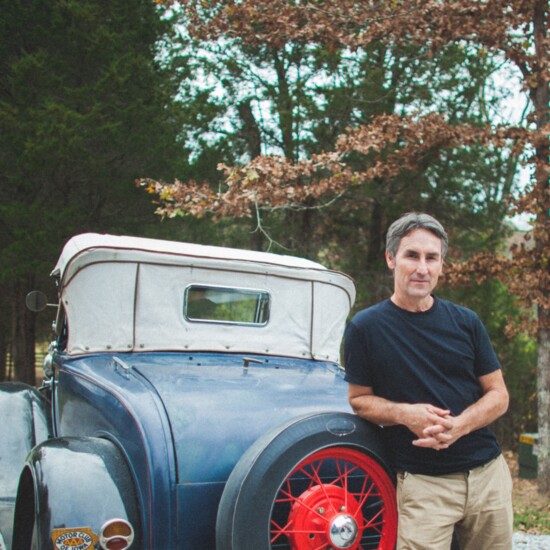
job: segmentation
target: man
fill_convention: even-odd
[[[349,384],[349,402],[359,416],[382,426],[392,467],[397,471],[398,529],[397,550],[449,550],[455,526],[461,550],[510,550],[512,546],[511,476],[494,435],[486,426],[506,412],[508,405],[508,395],[500,365],[484,327],[475,312],[436,297],[432,293],[442,272],[448,241],[445,230],[437,220],[426,214],[408,213],[392,224],[387,233],[386,260],[394,279],[394,291],[390,298],[358,313],[348,325],[344,339],[346,378]]]

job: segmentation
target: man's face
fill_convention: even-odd
[[[437,283],[443,269],[442,246],[441,241],[433,232],[423,229],[415,229],[402,238],[394,258],[386,251],[386,259],[389,267],[394,273],[394,294],[392,298],[396,304],[403,308],[415,310],[422,309],[426,306],[431,305],[431,294]]]

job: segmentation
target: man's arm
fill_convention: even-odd
[[[509,402],[509,396],[502,373],[501,368],[491,373],[478,378],[483,394],[481,398],[466,409],[456,417],[447,417],[452,426],[444,429],[435,425],[426,427],[421,437],[412,443],[418,446],[434,448],[434,438],[442,444],[441,449],[449,446],[461,437],[471,432],[486,426],[493,422],[507,411]]]
[[[409,429],[419,438],[430,438],[432,445],[423,445],[433,447],[440,447],[447,444],[437,439],[446,430],[451,429],[454,424],[449,421],[450,411],[428,404],[413,404],[393,402],[375,395],[371,387],[357,385],[349,383],[348,396],[350,404],[356,414],[365,419],[382,426],[403,425]],[[435,426],[439,427],[434,434],[424,432],[429,428]]]

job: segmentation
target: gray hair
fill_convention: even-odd
[[[401,239],[415,229],[424,229],[429,231],[436,235],[441,240],[442,250],[442,258],[444,259],[448,249],[448,236],[440,222],[433,217],[424,213],[410,212],[405,214],[391,224],[386,235],[386,250],[390,253],[393,258],[396,255]]]

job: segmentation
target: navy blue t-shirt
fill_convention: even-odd
[[[426,312],[409,312],[398,307],[389,299],[357,313],[347,327],[344,339],[345,379],[350,383],[374,388],[374,394],[394,402],[409,403],[429,403],[450,411],[455,417],[483,395],[477,378],[501,368],[485,328],[477,315],[469,309],[434,297],[434,305]],[[418,437],[403,425],[385,427],[382,431],[394,469],[422,474],[437,475],[465,471],[488,462],[500,454],[500,448],[493,433],[487,428],[482,428],[459,439],[447,449],[438,451],[414,446],[411,442]]]

